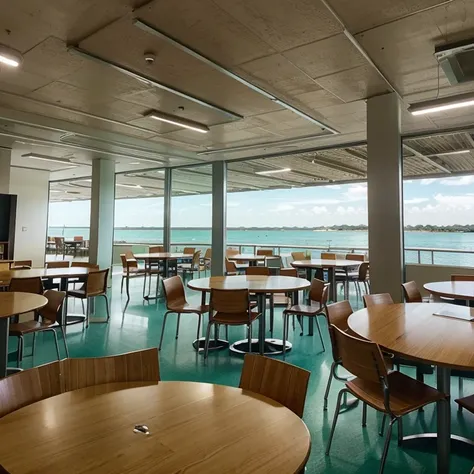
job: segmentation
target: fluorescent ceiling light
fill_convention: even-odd
[[[435,153],[428,156],[446,156],[453,155],[466,154],[471,152],[471,150],[460,150],[456,151],[447,152],[439,153]]]
[[[138,162],[133,162],[128,164],[132,165],[139,165],[142,163]]]
[[[146,158],[139,157],[141,158],[136,158],[141,161],[139,162],[134,162],[130,163],[132,165],[137,164],[141,164],[141,162],[147,162],[156,164],[162,166],[164,162],[161,160],[157,160]]]
[[[142,189],[142,186],[140,185],[132,185],[128,184],[116,183],[116,186],[129,188],[138,189]]]
[[[55,190],[51,189],[50,192],[53,193],[59,193],[62,191],[58,190]]]
[[[150,118],[182,127],[188,129],[201,133],[208,133],[209,129],[206,125],[176,116],[156,111],[152,111],[145,116]]]
[[[22,63],[23,59],[22,54],[17,51],[4,45],[0,45],[0,63],[13,67],[18,67]]]
[[[27,153],[27,154],[20,155],[25,158],[37,159],[38,160],[54,162],[58,163],[62,163],[70,165],[71,167],[75,167],[79,166],[75,164],[70,161],[70,159],[65,158],[51,157],[51,156],[32,153]]]
[[[472,93],[465,94],[426,101],[410,105],[408,111],[413,115],[418,115],[434,113],[463,107],[474,106],[474,94]]]
[[[282,168],[284,169],[280,169],[261,171],[254,173],[257,174],[262,175],[275,174],[289,172],[292,170],[289,168]]]

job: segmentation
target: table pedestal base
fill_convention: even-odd
[[[248,344],[248,340],[244,339],[236,342],[230,346],[230,350],[234,353],[239,354],[243,354],[251,352],[254,353],[260,353],[259,339],[252,339],[251,350],[249,350]],[[265,339],[263,355],[277,355],[283,353],[283,341],[279,339]],[[292,349],[292,344],[287,341],[286,344],[286,353]]]
[[[209,344],[209,351],[225,349],[229,347],[229,343],[227,340],[221,339],[210,339]],[[199,339],[197,339],[193,341],[193,346],[195,350],[199,352],[204,351],[205,345],[205,339],[206,338],[202,337]]]
[[[423,433],[403,437],[402,447],[410,449],[414,449],[418,448],[422,450],[429,450],[435,452],[437,449],[436,443],[438,438],[437,433]],[[474,453],[472,449],[474,445],[474,440],[456,435],[451,435],[451,448],[455,450],[458,454],[462,455],[464,454],[469,457],[473,457]]]

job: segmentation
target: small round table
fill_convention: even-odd
[[[431,282],[424,285],[424,289],[430,293],[438,300],[442,297],[446,297],[464,300],[474,300],[474,281],[442,281],[440,282]]]
[[[8,348],[9,326],[9,317],[30,312],[44,307],[48,301],[44,296],[35,294],[19,292],[1,292],[0,295],[0,378],[7,376]]]
[[[252,348],[248,348],[248,340],[242,340],[235,343],[231,346],[231,350],[237,353],[245,353],[250,351],[268,355],[276,355],[283,352],[283,341],[279,339],[265,339],[266,323],[265,313],[266,309],[266,295],[274,293],[295,293],[295,304],[297,304],[298,291],[304,290],[310,287],[310,282],[302,278],[283,276],[274,276],[246,275],[244,276],[224,276],[205,278],[192,280],[188,283],[188,287],[194,290],[201,291],[203,304],[205,304],[205,294],[213,289],[248,289],[251,293],[256,294],[259,310],[261,314],[259,318],[259,336],[258,340],[252,340]],[[286,351],[291,350],[292,346],[287,340],[286,345]]]
[[[76,474],[122,473],[137,474],[168,474],[182,472],[189,474],[237,472],[259,474],[274,472],[281,474],[294,474],[302,471],[309,456],[311,441],[307,427],[297,415],[277,402],[257,394],[232,387],[192,382],[160,382],[154,385],[124,389],[127,384],[118,384],[118,390],[112,392],[114,384],[100,385],[62,394],[33,404],[11,413],[0,420],[0,462],[7,471],[17,473],[34,472],[38,474],[64,473],[70,471],[72,465]],[[136,425],[141,425],[140,430],[134,431]]]
[[[411,303],[406,304],[378,305],[354,312],[348,319],[350,329],[361,336],[375,342],[392,353],[437,366],[437,389],[449,396],[450,390],[450,373],[452,368],[467,370],[474,370],[474,352],[473,348],[474,324],[469,321],[434,315],[447,309],[453,308],[467,316],[474,315],[474,309],[442,303]],[[406,437],[404,440],[437,437],[438,474],[448,474],[451,443],[451,439],[472,444],[469,440],[451,434],[451,412],[449,404],[441,400],[437,405],[437,434],[428,433]]]

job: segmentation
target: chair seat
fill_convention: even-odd
[[[69,290],[68,292],[68,296],[70,296],[83,299],[87,297],[93,297],[101,295],[105,293],[101,292],[102,291],[86,294],[86,291],[83,289],[79,289],[75,290]]]
[[[474,413],[474,394],[469,396],[454,400],[460,405],[460,406],[464,408],[473,413]]]
[[[129,268],[128,274],[130,277],[137,276],[143,276],[146,272],[145,268],[140,268],[132,267],[134,268]],[[123,269],[123,273],[122,271],[123,276],[127,276],[127,270],[125,269]]]
[[[324,308],[319,305],[294,305],[284,310],[284,313],[289,314],[301,315],[308,316],[314,316],[318,314],[323,313],[324,309]]]
[[[446,395],[429,386],[399,372],[396,371],[389,373],[388,378],[390,390],[390,406],[393,413],[398,416],[402,416],[426,405],[444,399]],[[380,383],[363,380],[358,377],[346,383],[347,389],[355,396],[377,410],[386,413],[387,411],[384,405],[384,395]]]
[[[238,313],[216,313],[213,317],[214,321],[219,324],[232,325],[239,325],[248,324],[249,320],[253,322],[255,320],[259,317],[260,313],[255,311],[250,311],[250,318],[248,312]]]
[[[35,332],[49,328],[58,327],[58,323],[49,323],[32,320],[20,323],[10,324],[9,331],[9,335],[14,336],[20,336],[26,334]]]
[[[167,310],[172,311],[178,313],[194,313],[201,314],[208,313],[209,311],[209,305],[198,305],[194,306],[189,304],[190,303],[185,303],[185,304],[178,306],[169,306]]]

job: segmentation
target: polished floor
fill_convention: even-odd
[[[378,472],[379,461],[383,446],[383,440],[378,434],[381,417],[369,408],[367,427],[361,428],[361,408],[357,407],[340,416],[330,457],[324,454],[327,439],[335,405],[335,400],[340,383],[333,382],[328,412],[323,411],[323,398],[331,362],[330,344],[326,324],[321,321],[327,350],[323,353],[318,336],[300,336],[299,328],[289,336],[295,347],[287,356],[286,361],[312,371],[306,403],[304,419],[311,433],[312,441],[312,452],[307,468],[308,473],[345,474]],[[120,274],[115,274],[111,291],[112,318],[109,324],[92,324],[84,332],[79,324],[68,329],[68,341],[71,357],[98,356],[121,353],[158,345],[164,310],[163,301],[149,303],[142,300],[142,279],[131,281],[131,300],[125,311],[126,296],[120,294]],[[242,365],[242,358],[230,355],[227,350],[212,353],[205,364],[202,355],[195,353],[191,344],[196,335],[197,319],[192,315],[182,315],[179,338],[175,339],[176,317],[170,315],[160,356],[161,373],[164,380],[178,380],[199,381],[238,386]],[[395,439],[396,433],[395,429],[386,467],[385,474],[406,473],[436,473],[435,448],[418,445],[398,447]],[[427,407],[424,412],[408,415],[404,420],[405,434],[434,431],[436,427],[436,417],[433,407]],[[47,334],[39,336],[35,359],[25,356],[23,368],[39,365],[54,360],[56,356],[51,335]],[[452,406],[453,432],[474,439],[474,415],[464,412],[460,415],[453,401]],[[474,464],[474,449],[453,453],[451,473],[469,473]],[[244,328],[230,328],[229,339],[233,341],[244,338]],[[464,386],[465,394],[474,393],[474,381],[466,380]],[[281,320],[277,310],[275,335],[281,334]],[[452,399],[458,396],[457,379],[452,380]],[[96,309],[97,319],[104,314],[104,308],[98,304]],[[81,312],[81,306],[78,301],[75,305],[71,302],[72,311]],[[189,291],[189,298],[199,302],[200,295]],[[360,305],[354,294],[350,296],[355,309]],[[427,383],[434,385],[434,376],[427,376]],[[406,369],[406,373],[414,375],[411,369]]]

